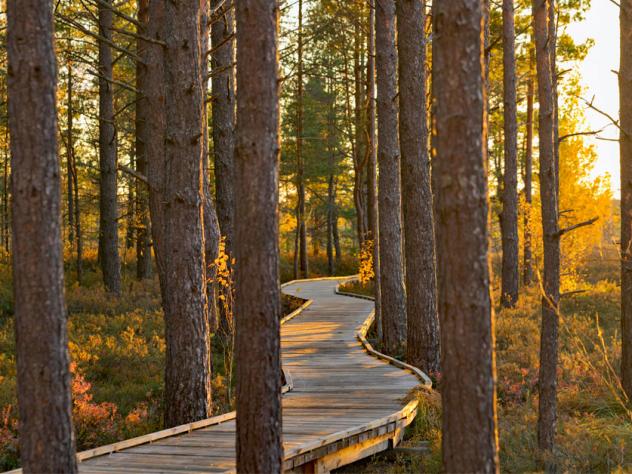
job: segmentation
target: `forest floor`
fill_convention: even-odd
[[[586,270],[582,292],[563,299],[561,307],[560,348],[560,366],[558,376],[559,419],[557,441],[558,445],[557,460],[561,472],[632,472],[632,407],[624,402],[617,375],[621,354],[619,315],[620,292],[616,262],[596,261]],[[506,472],[538,472],[536,431],[538,399],[537,384],[539,360],[540,298],[539,288],[535,286],[522,294],[516,308],[511,310],[496,308],[496,348],[498,409],[501,471]],[[439,392],[430,396],[419,393],[420,413],[409,430],[402,446],[419,447],[428,442],[430,449],[427,455],[381,454],[342,469],[343,473],[390,473],[441,472],[441,405]],[[373,288],[353,283],[343,288],[347,291],[371,295]],[[440,374],[437,375],[437,390],[441,390]]]
[[[73,280],[72,264],[68,264],[66,271],[67,284],[66,297],[69,315],[69,345],[72,372],[73,414],[78,450],[83,450],[156,431],[162,428],[162,399],[165,345],[163,316],[160,303],[160,291],[157,277],[142,282],[136,281],[134,261],[127,262],[123,267],[123,297],[115,298],[103,291],[95,256],[84,261],[84,278],[81,287]],[[0,264],[0,472],[18,467],[16,375],[11,268],[6,257]],[[214,376],[212,383],[215,414],[221,414],[233,410],[234,398],[226,381],[225,348],[217,334],[213,340],[213,358]],[[340,262],[338,275],[347,275],[356,272],[355,258],[349,257]],[[326,276],[326,257],[313,259],[310,271],[316,276]],[[283,296],[283,314],[288,314],[303,303],[301,299]],[[293,265],[290,258],[284,257],[281,263],[282,281],[292,280]]]

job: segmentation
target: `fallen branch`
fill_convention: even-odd
[[[577,290],[566,292],[560,294],[560,298],[565,297],[571,296],[588,292],[588,290],[584,289],[582,290]]]

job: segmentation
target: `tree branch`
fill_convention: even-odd
[[[132,169],[127,166],[119,164],[118,167],[119,170],[130,175],[149,186],[149,182],[147,177],[144,175]]]
[[[567,233],[582,227],[588,226],[593,224],[599,220],[599,217],[595,217],[590,219],[570,226],[559,230],[557,234],[560,237]]]

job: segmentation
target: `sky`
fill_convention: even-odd
[[[585,87],[584,98],[591,100],[594,96],[594,105],[617,119],[619,107],[617,75],[611,71],[617,71],[619,66],[619,30],[618,7],[609,0],[592,0],[592,5],[584,21],[569,25],[568,33],[577,41],[583,41],[587,38],[592,38],[595,42],[585,60],[578,66],[582,77],[582,83]],[[595,145],[598,155],[598,161],[592,174],[596,175],[610,173],[612,189],[617,199],[620,195],[619,172],[619,151],[617,142],[606,141],[588,137],[588,141]],[[606,138],[618,138],[618,131],[615,126],[611,125],[607,118],[588,108],[585,113],[590,130],[598,130],[608,126],[600,136]]]

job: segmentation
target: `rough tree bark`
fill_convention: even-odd
[[[359,17],[354,23],[353,72],[354,70],[354,106],[352,151],[354,167],[354,201],[356,212],[356,223],[359,245],[361,248],[366,239],[366,235],[368,231],[366,211],[365,187],[366,179],[364,179],[366,164],[366,158],[364,146],[364,139],[365,135],[362,126],[362,112],[364,100],[364,94],[362,80],[362,68],[360,63],[362,44]],[[345,72],[347,72],[348,66],[345,60]],[[348,86],[348,78],[346,81]]]
[[[433,182],[436,195],[436,212],[438,271],[438,305],[441,323],[443,427],[443,467],[446,472],[499,472],[495,401],[495,375],[493,325],[493,312],[490,293],[490,268],[488,256],[488,197],[486,169],[487,138],[483,16],[484,8],[482,0],[436,0],[433,7],[434,40],[433,45],[433,89],[436,125],[436,157],[433,162]]]
[[[529,71],[527,81],[527,106],[526,129],[525,134],[526,146],[524,170],[524,185],[525,203],[524,222],[523,281],[524,286],[530,286],[533,281],[532,245],[531,222],[532,190],[533,162],[533,133],[534,99],[533,60],[533,49],[529,47]]]
[[[166,354],[165,383],[165,426],[172,426],[209,417],[211,410],[209,331],[207,315],[207,296],[203,217],[203,203],[204,109],[202,59],[200,28],[203,4],[200,0],[189,0],[175,3],[150,0],[148,36],[166,42],[165,47],[148,43],[145,49],[148,81],[146,91],[148,113],[152,118],[152,133],[146,145],[152,224],[165,318]]]
[[[622,0],[620,6],[620,59],[619,80],[620,102],[620,118],[621,202],[621,318],[622,340],[622,356],[621,367],[622,383],[629,400],[632,400],[632,138],[629,131],[632,131],[632,0]]]
[[[397,15],[399,66],[400,141],[402,156],[402,198],[404,225],[407,320],[407,361],[429,372],[438,372],[440,362],[440,340],[436,298],[435,242],[433,216],[433,202],[430,179],[430,167],[428,153],[428,131],[426,113],[426,76],[425,61],[426,57],[424,31],[425,17],[425,2],[421,0],[397,0]]]
[[[72,250],[75,240],[75,228],[74,219],[75,215],[74,208],[74,195],[73,166],[74,151],[73,130],[73,90],[74,86],[73,81],[73,72],[72,61],[68,57],[67,62],[67,108],[66,115],[67,119],[66,138],[66,179],[68,231],[68,240]],[[69,44],[69,49],[68,53],[69,55],[71,45]]]
[[[18,395],[20,427],[20,454],[24,473],[50,472],[75,473],[77,469],[71,411],[70,376],[64,293],[63,256],[62,248],[60,163],[57,154],[56,68],[53,35],[53,6],[50,0],[9,0],[7,5],[8,19],[8,34],[7,41],[9,66],[8,85],[12,163],[13,257]]]
[[[376,323],[378,340],[382,341],[381,278],[379,251],[379,229],[377,183],[377,147],[376,124],[376,103],[375,96],[376,88],[375,79],[376,75],[375,58],[375,0],[369,0],[368,56],[367,61],[367,126],[368,146],[367,181],[368,236],[366,240],[372,240],[374,245],[373,253],[374,287]]]
[[[224,0],[211,0],[211,11],[216,12],[216,17],[211,19],[211,47],[213,51],[211,58],[211,67],[213,71],[212,82],[212,131],[215,173],[215,179],[217,214],[222,235],[226,237],[226,248],[231,256],[233,252],[234,230],[234,208],[235,204],[234,185],[234,138],[235,106],[234,83],[235,79],[234,62],[234,41],[230,38],[234,37],[234,17],[232,7]]]
[[[281,400],[280,323],[278,224],[279,122],[277,55],[278,3],[274,0],[242,0],[236,4],[237,34],[237,91],[236,168],[236,213],[240,218],[235,222],[236,242],[236,354],[237,376],[237,471],[245,473],[255,472],[278,473],[282,471],[281,414]]]
[[[303,139],[303,4],[302,0],[298,0],[298,44],[297,49],[298,53],[297,64],[297,130],[296,135],[297,171],[297,196],[298,200],[297,209],[298,253],[299,255],[298,260],[300,273],[295,277],[307,278],[309,273],[308,264],[306,219],[306,205],[304,167],[304,159],[302,151]]]
[[[381,303],[383,340],[386,351],[394,354],[399,353],[406,338],[406,317],[402,246],[401,200],[400,151],[398,137],[397,80],[397,54],[395,42],[395,0],[381,0],[376,3],[376,49],[378,141],[379,187],[378,201],[379,213],[379,235],[381,279]]]
[[[549,0],[533,0],[534,31],[536,47],[536,61],[538,85],[539,115],[539,131],[540,193],[542,218],[544,258],[541,337],[540,355],[539,386],[538,446],[549,460],[555,444],[557,408],[556,391],[557,385],[556,376],[558,353],[558,313],[560,290],[560,236],[559,232],[557,198],[554,133],[555,113],[549,31]]]
[[[502,248],[501,294],[501,304],[505,307],[513,307],[517,303],[519,287],[519,253],[518,220],[517,158],[517,104],[516,81],[515,35],[514,12],[514,0],[503,0],[502,12],[503,16],[503,100],[504,122],[504,165],[501,220]]]
[[[119,254],[117,188],[117,134],[115,123],[112,80],[113,76],[113,67],[111,47],[107,42],[112,40],[112,29],[113,14],[111,6],[111,0],[104,0],[106,4],[98,4],[99,35],[104,39],[98,41],[99,55],[99,154],[100,188],[99,200],[100,206],[99,247],[99,259],[106,289],[117,296],[121,294],[121,270]]]
[[[139,280],[150,278],[152,274],[151,255],[150,228],[148,188],[145,183],[136,180],[137,215],[136,250],[136,275]],[[148,140],[148,134],[152,132],[151,119],[147,112],[147,101],[143,93],[146,88],[147,77],[145,65],[137,60],[136,67],[136,87],[138,94],[136,104],[135,127],[136,169],[139,174],[147,175],[147,158],[145,145]],[[137,18],[140,25],[138,29],[138,35],[146,35],[147,31],[149,0],[139,0]],[[139,56],[144,57],[143,50],[146,46],[145,41],[137,39],[137,48]]]

